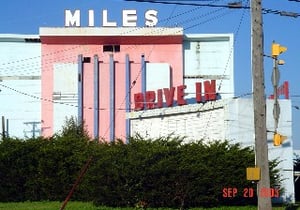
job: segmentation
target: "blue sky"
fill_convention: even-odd
[[[80,9],[83,16],[82,25],[87,25],[87,11],[92,8],[95,12],[96,17],[99,16],[95,23],[96,26],[100,26],[101,12],[103,9],[107,9],[112,18],[118,22],[121,27],[121,15],[122,9],[136,9],[138,12],[138,26],[143,26],[143,15],[146,10],[150,9],[154,9],[158,10],[158,17],[159,21],[158,26],[168,27],[177,26],[184,28],[184,33],[233,33],[235,38],[234,47],[235,95],[240,96],[251,92],[252,77],[251,70],[251,21],[249,9],[235,9],[193,6],[166,5],[149,3],[129,2],[122,0],[109,0],[105,1],[99,0],[12,0],[6,1],[5,6],[0,7],[0,33],[17,34],[39,34],[39,27],[64,27],[64,10],[68,9],[72,10],[76,9]],[[285,65],[280,66],[280,84],[284,81],[289,81],[290,87],[290,96],[293,106],[300,106],[300,69],[298,68],[300,43],[300,17],[297,18],[281,16],[277,14],[268,13],[263,15],[264,43],[264,53],[268,56],[271,52],[271,44],[273,40],[287,47],[287,51],[279,57],[285,61]],[[286,0],[263,0],[263,8],[281,11],[295,12],[300,15],[300,2],[294,2]],[[300,111],[293,107],[293,134],[294,148],[300,149]],[[272,94],[273,89],[271,81],[272,65],[272,59],[265,57],[264,62],[266,93],[268,95]],[[224,0],[196,0],[188,2],[207,4],[207,3],[224,5],[234,1]],[[250,0],[242,0],[243,6],[250,6]]]

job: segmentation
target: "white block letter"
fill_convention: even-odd
[[[75,10],[74,14],[72,14],[71,10],[65,10],[65,27],[71,27],[73,26],[80,27],[80,10]]]
[[[126,27],[136,27],[137,25],[137,14],[136,10],[123,10],[123,26]]]
[[[89,10],[88,13],[89,18],[88,22],[88,26],[90,27],[94,27],[94,10]]]
[[[101,26],[106,27],[116,27],[117,25],[117,23],[112,21],[113,22],[109,22],[108,19],[108,14],[107,10],[103,10],[103,25]]]
[[[149,10],[145,12],[145,25],[149,27],[151,27],[156,26],[156,25],[158,22],[157,13],[159,13],[155,10]]]

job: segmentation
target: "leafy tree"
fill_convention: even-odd
[[[243,188],[255,188],[254,183],[246,181],[246,167],[253,165],[254,161],[254,152],[249,148],[243,148],[238,144],[230,144],[226,141],[217,141],[206,143],[202,140],[184,144],[182,138],[170,136],[153,139],[145,139],[138,135],[130,138],[127,144],[120,140],[109,142],[102,141],[96,142],[90,139],[83,125],[72,119],[67,119],[62,131],[49,138],[39,138],[23,140],[19,139],[6,139],[0,142],[0,201],[51,200],[62,200],[66,197],[76,180],[82,168],[92,156],[93,160],[82,181],[76,190],[72,198],[73,200],[92,201],[97,205],[116,206],[122,207],[127,206],[134,206],[143,208],[150,207],[170,207],[174,208],[209,207],[220,205],[244,205],[255,202],[255,194],[253,199],[243,197]],[[280,185],[280,178],[274,175],[278,174],[276,167],[279,163],[275,160],[270,162],[272,186]],[[235,198],[225,198],[221,192],[227,187],[237,187],[239,192]]]
[[[75,181],[82,166],[90,154],[92,144],[89,140],[88,136],[81,125],[76,124],[75,119],[66,120],[66,124],[61,133],[57,134],[50,138],[38,138],[22,140],[18,139],[7,138],[0,143],[0,201],[14,201],[37,200],[60,200],[64,199]]]
[[[295,181],[295,195],[296,195],[295,197],[296,201],[300,201],[300,184],[299,177],[297,178],[299,179],[295,178],[296,183]],[[294,171],[298,171],[299,173],[300,169],[300,156],[295,155],[294,162]]]
[[[164,207],[181,208],[196,207],[200,206],[209,207],[217,205],[244,205],[256,202],[255,196],[244,198],[243,189],[248,188],[256,189],[255,183],[250,182],[246,180],[246,168],[254,164],[254,152],[249,148],[243,148],[238,144],[230,144],[226,141],[216,141],[206,144],[201,141],[185,144],[184,145],[182,139],[169,137],[154,139],[143,139],[139,135],[131,138],[128,144],[124,144],[122,141],[99,145],[99,153],[90,171],[93,175],[94,179],[90,184],[94,183],[94,199],[96,205],[121,206],[135,206]],[[234,198],[224,198],[222,194],[222,190],[227,187],[235,187],[239,188],[239,194]],[[276,167],[276,162],[273,163],[272,167]]]

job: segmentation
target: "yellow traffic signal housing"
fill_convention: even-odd
[[[256,181],[260,180],[260,168],[258,167],[248,167],[246,170],[246,172],[247,180]]]
[[[276,146],[280,146],[283,142],[283,141],[287,139],[287,137],[277,133],[274,133],[273,140],[273,145]]]
[[[287,48],[278,44],[274,42],[272,44],[272,57],[276,57],[287,50]]]

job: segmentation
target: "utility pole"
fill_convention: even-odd
[[[253,90],[253,100],[254,116],[255,146],[256,162],[256,166],[260,168],[261,173],[260,179],[257,185],[258,207],[259,210],[272,210],[271,197],[269,196],[261,196],[262,191],[270,190],[270,177],[269,173],[268,150],[267,140],[266,117],[266,106],[265,85],[264,80],[263,57],[263,44],[262,9],[262,0],[251,0],[251,11],[252,53],[252,68]]]

